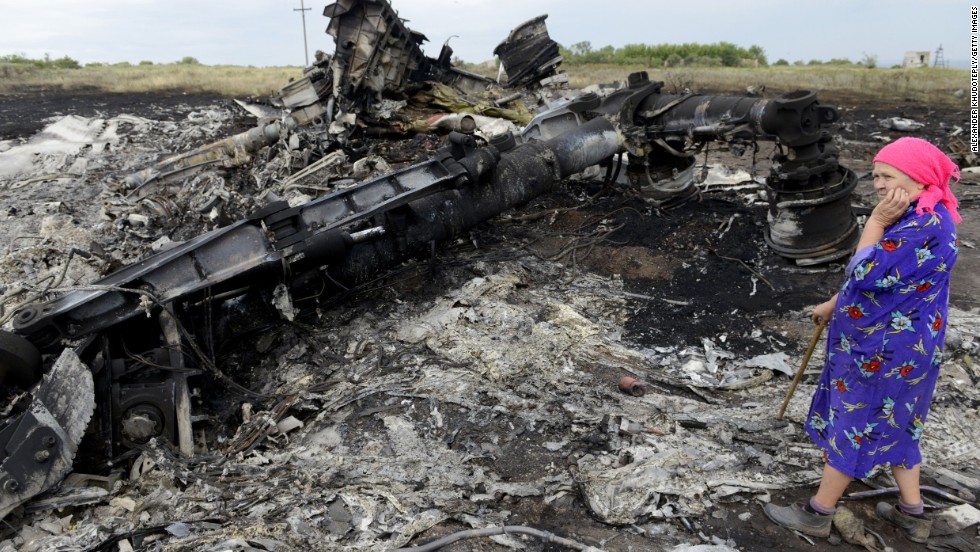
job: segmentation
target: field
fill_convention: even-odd
[[[798,89],[818,90],[822,98],[833,100],[847,98],[925,101],[952,106],[961,105],[965,107],[969,97],[960,92],[969,88],[967,71],[928,68],[916,69],[871,69],[855,66],[777,66],[754,68],[690,68],[652,69],[606,65],[567,67],[572,87],[580,87],[595,82],[621,79],[632,71],[647,70],[653,80],[664,81],[668,91],[678,91],[688,88],[694,91],[727,91],[741,94],[748,86],[757,90],[764,85],[767,97]]]
[[[869,69],[862,66],[823,65],[817,66],[774,66],[754,68],[697,67],[661,68],[607,64],[564,64],[563,68],[569,75],[571,87],[579,88],[595,83],[622,82],[631,72],[648,71],[652,80],[664,81],[668,92],[690,89],[697,92],[727,91],[741,94],[749,86],[758,91],[764,86],[768,96],[802,88],[819,91],[822,97],[831,100],[847,98],[926,102],[953,107],[966,107],[968,100],[969,76],[967,71],[935,68],[905,69]],[[40,68],[0,62],[0,94],[12,94],[35,89],[87,90],[114,93],[150,92],[174,92],[239,96],[266,96],[275,93],[291,79],[302,75],[301,67],[265,67],[209,66],[193,64],[87,66],[76,69]],[[463,65],[465,69],[495,77],[497,70],[493,64]]]
[[[53,90],[117,93],[174,92],[198,94],[215,94],[229,97],[240,96],[269,96],[275,94],[292,79],[302,76],[302,67],[272,67],[210,66],[195,64],[127,65],[107,65],[87,66],[76,69],[41,68],[20,64],[0,63],[0,95],[21,93],[27,90]]]

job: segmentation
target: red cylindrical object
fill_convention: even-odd
[[[619,382],[619,389],[623,392],[631,395],[637,397],[643,396],[645,393],[645,389],[643,383],[639,380],[631,376],[623,376]]]

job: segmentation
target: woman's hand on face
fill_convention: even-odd
[[[881,200],[872,212],[869,218],[875,220],[885,228],[895,223],[906,211],[911,201],[911,197],[906,190],[899,188],[892,188]]]

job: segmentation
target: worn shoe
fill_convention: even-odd
[[[764,513],[775,523],[781,526],[798,531],[807,535],[826,538],[830,536],[833,516],[806,512],[799,503],[788,506],[777,506],[770,503],[763,506]]]
[[[876,513],[882,519],[900,528],[905,537],[914,542],[921,543],[926,543],[931,531],[932,520],[917,517],[904,514],[897,508],[891,504],[884,502],[879,502],[876,506]]]

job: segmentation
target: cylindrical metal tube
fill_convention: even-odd
[[[470,228],[507,210],[516,207],[553,190],[564,177],[581,171],[615,154],[619,147],[619,137],[609,120],[599,117],[577,129],[545,142],[531,142],[502,153],[496,166],[483,182],[471,182],[457,188],[436,193],[408,203],[400,216],[400,228],[388,228],[384,235],[368,242],[354,244],[346,256],[328,263],[331,278],[348,286],[367,281],[380,270],[402,261],[408,257],[428,251],[431,242],[442,242],[459,235]]]
[[[642,382],[636,378],[631,376],[623,376],[619,382],[619,389],[623,392],[636,397],[644,396],[645,392],[645,388]]]
[[[667,134],[679,134],[715,138],[734,125],[748,124],[747,130],[756,135],[767,135],[772,133],[763,129],[762,115],[770,100],[741,97],[692,95],[688,97],[677,95],[652,95],[645,100],[637,111],[637,115],[652,124],[658,131]]]
[[[858,238],[858,226],[850,204],[850,195],[857,185],[857,178],[853,171],[838,166],[836,171],[829,174],[830,181],[815,190],[800,190],[768,188],[771,199],[767,218],[768,226],[765,236],[766,243],[781,256],[796,260],[797,264],[804,265],[818,264],[846,257],[853,250]]]
[[[558,163],[561,178],[575,174],[612,156],[618,152],[620,148],[619,136],[615,128],[608,120],[602,117],[598,117],[572,130],[564,133],[546,142],[547,146],[554,154]]]

